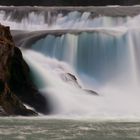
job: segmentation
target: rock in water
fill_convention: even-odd
[[[5,85],[3,84],[0,84],[0,86],[3,86],[4,85],[4,88],[3,89],[5,90],[1,91],[0,96],[0,103],[2,110],[1,108],[0,115],[4,116],[4,114],[7,115],[18,115],[29,116],[33,116],[37,115],[37,113],[31,110],[27,109],[16,95],[14,95],[7,86],[5,83]],[[3,83],[2,80],[0,83]]]
[[[92,90],[86,89],[83,90],[92,95],[94,95],[98,96],[99,94],[96,92]]]
[[[92,95],[100,95],[98,93],[92,90],[88,89],[83,89],[81,85],[80,87],[80,84],[79,84],[77,79],[76,76],[70,73],[65,73],[61,74],[61,77],[63,81],[71,83],[70,82],[72,83],[77,87],[82,89],[86,92]]]
[[[38,91],[35,86],[32,82],[30,76],[30,70],[27,64],[23,59],[21,51],[15,45],[11,36],[9,27],[7,27],[0,25],[0,105],[8,115],[35,115],[37,114],[33,111],[29,110],[22,104],[25,103],[34,108],[39,112],[42,113],[46,114],[50,112],[49,106],[44,96],[41,95]]]

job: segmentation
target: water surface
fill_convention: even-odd
[[[0,118],[0,140],[19,140],[17,139],[26,140],[77,140],[139,140],[140,138],[140,122],[136,122],[114,121],[105,121],[85,120],[81,120],[61,119],[43,119],[35,118],[37,119],[15,118]]]

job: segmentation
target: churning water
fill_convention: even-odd
[[[7,119],[9,118],[3,119],[1,117],[0,122],[1,122],[0,127],[0,139],[3,140],[55,140],[139,140],[140,138],[140,123],[138,122],[125,122],[119,121],[121,122],[115,121],[93,121],[89,120],[83,121],[79,120],[51,119],[29,119],[25,118],[21,119],[17,118],[13,118]]]

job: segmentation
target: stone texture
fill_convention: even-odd
[[[23,115],[28,116],[33,115],[37,115],[37,113],[31,110],[28,110],[23,104],[23,103],[27,104],[32,107],[37,111],[41,113],[48,114],[50,111],[50,109],[46,99],[39,92],[33,83],[30,77],[30,71],[29,67],[25,61],[24,60],[21,52],[19,48],[16,47],[11,36],[9,27],[7,27],[0,25],[0,105],[8,115]]]

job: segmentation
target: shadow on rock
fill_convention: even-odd
[[[38,112],[45,114],[49,114],[51,110],[46,98],[42,95],[40,93],[35,86],[31,80],[30,75],[30,71],[29,67],[25,61],[24,60],[21,52],[19,48],[16,47],[11,36],[9,27],[7,27],[0,25],[0,105],[8,115],[37,115],[37,113],[31,110],[29,110],[22,104],[25,103],[34,108]]]

